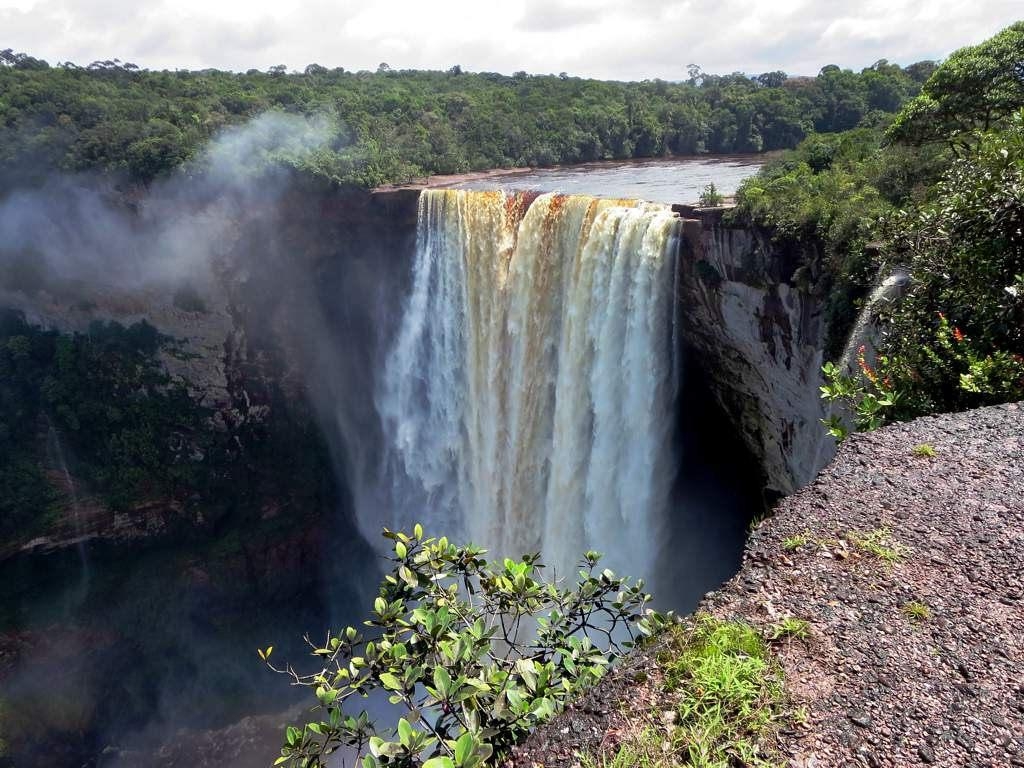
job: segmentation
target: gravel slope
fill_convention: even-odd
[[[1024,407],[1007,405],[963,413],[931,417],[850,438],[813,484],[781,502],[776,514],[751,534],[742,571],[719,591],[708,595],[701,607],[722,618],[741,618],[765,629],[788,615],[809,621],[810,637],[777,645],[794,707],[805,707],[807,721],[782,732],[780,748],[793,768],[873,766],[1024,766]],[[551,768],[578,764],[576,754],[614,745],[616,735],[657,708],[656,695],[643,681],[652,665],[650,651],[627,661],[582,702],[527,741],[510,765]],[[855,543],[874,532],[885,551],[903,555],[893,563]],[[914,602],[927,606],[930,616],[917,620],[907,612]],[[918,455],[914,449],[924,443],[934,448],[934,457]]]

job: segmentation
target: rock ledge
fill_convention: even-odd
[[[700,608],[724,619],[742,619],[765,629],[786,616],[809,621],[809,637],[777,644],[792,704],[805,712],[804,722],[780,733],[781,749],[792,768],[839,766],[1024,766],[1024,404],[1008,405],[928,418],[849,438],[833,461],[810,486],[781,502],[776,513],[751,534],[742,570],[717,592],[707,595]],[[649,698],[636,682],[653,662],[649,651],[625,662],[582,701],[532,737],[518,750],[513,766],[576,766],[580,752],[594,754],[602,744],[608,746],[631,718],[649,717]],[[892,563],[856,543],[874,532],[901,558]]]

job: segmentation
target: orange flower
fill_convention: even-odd
[[[877,384],[877,375],[872,368],[866,361],[865,356],[866,346],[862,344],[858,351],[857,361],[859,366],[864,374],[873,384]]]
[[[962,331],[958,327],[954,327],[953,331],[953,335],[955,339],[958,343],[963,341],[965,337]]]

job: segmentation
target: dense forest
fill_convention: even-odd
[[[203,146],[220,130],[271,110],[326,117],[329,139],[324,149],[297,160],[304,168],[343,183],[370,186],[421,176],[493,168],[707,153],[747,153],[791,148],[808,135],[885,124],[907,99],[915,96],[936,67],[924,61],[904,68],[882,60],[858,73],[829,65],[815,77],[789,77],[784,73],[711,75],[691,66],[688,81],[607,82],[570,77],[465,72],[456,66],[447,71],[392,71],[383,63],[376,72],[352,72],[309,64],[301,74],[273,66],[268,72],[146,71],[118,60],[56,66],[10,49],[0,52],[0,177],[30,181],[52,171],[103,170],[146,182],[200,157]]]
[[[899,270],[909,277],[907,292],[898,302],[877,307],[882,331],[877,350],[853,350],[855,373],[850,377],[837,365],[827,365],[823,396],[848,405],[855,428],[868,429],[896,420],[1024,398],[1024,22],[1018,22],[984,43],[955,51],[889,125],[809,137],[740,187],[734,221],[768,228],[781,248],[798,252],[803,260],[798,282],[825,297],[830,333],[828,352],[834,361],[841,355],[846,336],[871,289],[883,278]],[[832,433],[841,438],[848,431],[838,414],[828,422]]]
[[[334,501],[326,446],[309,421],[295,417],[276,386],[261,394],[273,405],[267,418],[246,418],[247,399],[235,404],[236,421],[211,427],[212,411],[179,380],[168,376],[158,355],[162,349],[174,354],[174,342],[144,321],[128,327],[95,321],[86,333],[62,333],[28,324],[19,313],[0,310],[0,541],[20,541],[42,531],[69,502],[65,495],[75,490],[56,486],[39,461],[40,434],[51,444],[46,464],[59,472],[64,463],[79,483],[79,492],[93,494],[116,513],[148,499],[169,497],[190,511],[198,508],[209,523],[230,512],[252,513],[268,497],[287,498],[315,510]]]

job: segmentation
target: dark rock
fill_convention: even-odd
[[[866,728],[870,726],[872,722],[871,718],[864,710],[855,709],[847,713],[850,720],[856,725],[862,728]]]

